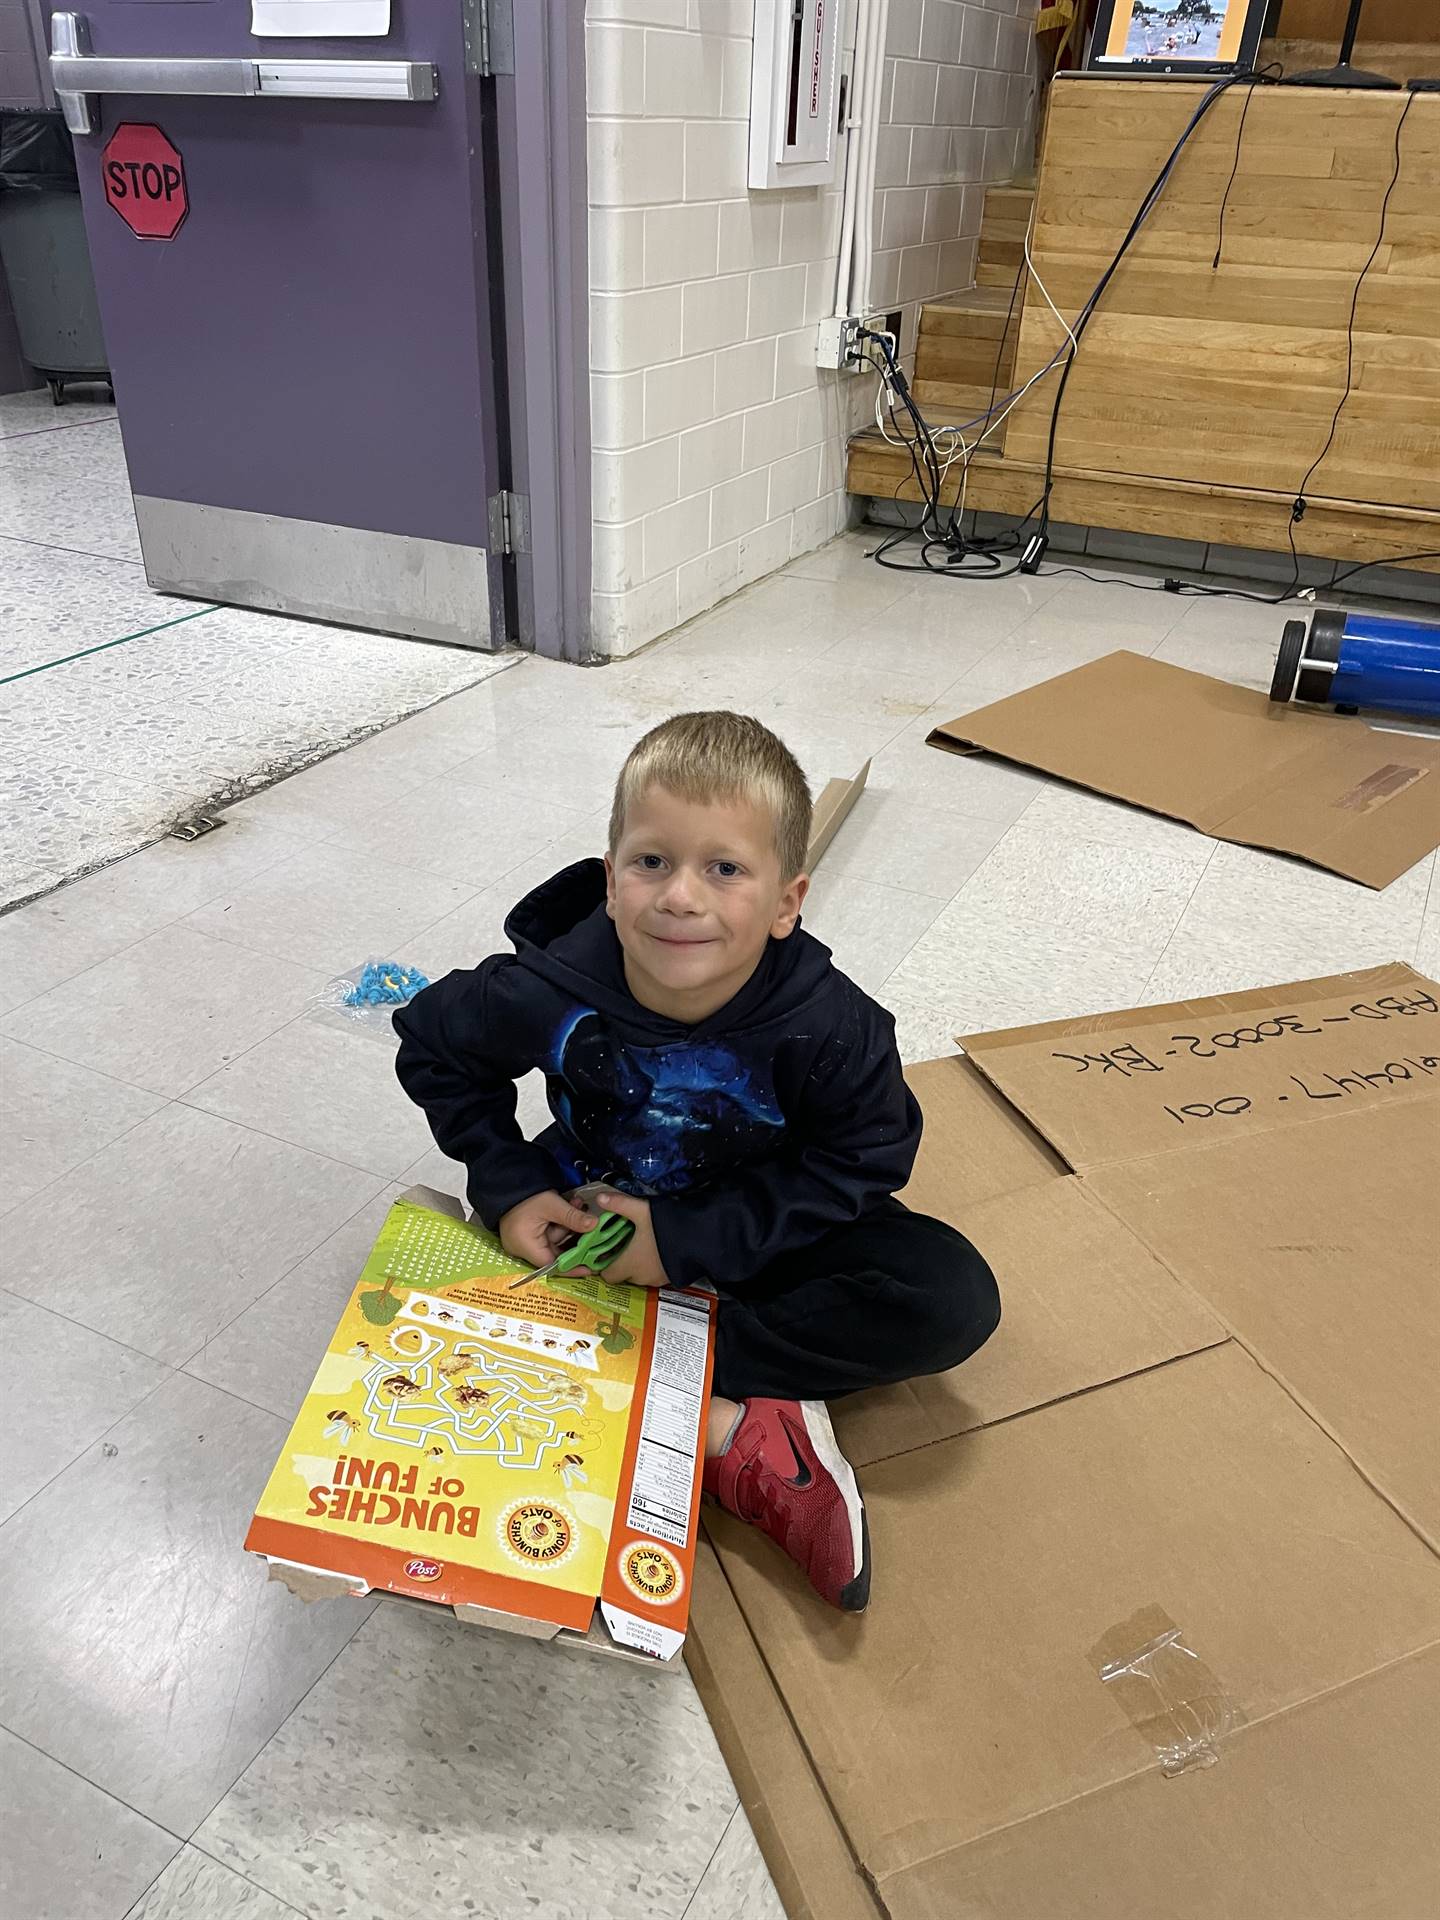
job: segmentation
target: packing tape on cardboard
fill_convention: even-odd
[[[1218,1759],[1217,1742],[1241,1723],[1242,1716],[1209,1666],[1184,1641],[1182,1630],[1159,1605],[1151,1604],[1109,1630],[1087,1656],[1096,1673],[1137,1732],[1154,1750],[1167,1777],[1214,1764]]]

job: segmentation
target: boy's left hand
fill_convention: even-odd
[[[608,1190],[594,1197],[597,1211],[615,1213],[633,1222],[635,1230],[629,1241],[606,1266],[602,1277],[608,1281],[623,1282],[650,1288],[660,1288],[669,1284],[659,1253],[651,1220],[650,1203],[644,1199]]]

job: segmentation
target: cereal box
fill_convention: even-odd
[[[699,1503],[699,1454],[713,1359],[713,1298],[703,1293],[646,1290],[586,1276],[531,1281],[491,1234],[445,1210],[452,1203],[418,1189],[392,1206],[261,1498],[245,1544],[301,1593],[378,1591],[451,1606],[461,1615],[535,1634],[597,1635],[595,1612],[614,1646],[661,1659],[673,1658],[684,1637]]]

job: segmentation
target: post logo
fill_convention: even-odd
[[[421,1582],[431,1582],[439,1579],[444,1571],[443,1563],[421,1558],[412,1558],[405,1563],[403,1571],[406,1578]]]

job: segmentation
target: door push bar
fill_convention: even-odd
[[[437,98],[438,72],[432,63],[403,60],[365,59],[131,58],[109,58],[91,54],[86,17],[72,12],[56,12],[53,16],[50,74],[68,129],[78,135],[96,130],[92,96],[102,94],[243,96],[260,95],[338,99],[370,99],[423,102]]]

